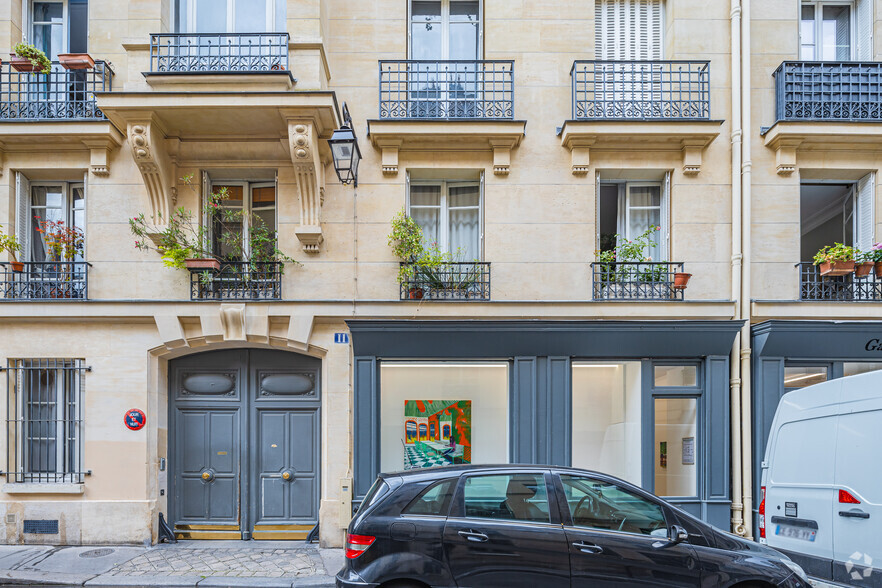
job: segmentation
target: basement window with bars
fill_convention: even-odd
[[[44,359],[9,359],[7,369],[8,399],[7,418],[8,462],[7,481],[19,483],[82,483],[84,475],[82,464],[83,452],[83,391],[84,373],[88,370],[81,359]]]

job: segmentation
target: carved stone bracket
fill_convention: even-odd
[[[289,146],[300,199],[300,224],[294,231],[302,245],[302,249],[307,253],[318,253],[323,239],[321,224],[321,209],[324,197],[323,168],[318,149],[318,139],[313,121],[288,119]]]
[[[165,148],[165,139],[164,134],[153,119],[131,120],[127,125],[127,135],[134,159],[142,175],[148,194],[151,215],[154,222],[158,225],[164,224],[169,217],[173,206],[173,167]]]
[[[685,139],[682,141],[683,167],[682,171],[684,175],[696,175],[700,173],[701,169],[704,149],[707,147],[707,141],[700,139]]]
[[[589,172],[590,160],[590,149],[595,143],[594,139],[587,138],[585,139],[576,139],[572,141],[570,147],[571,153],[572,174],[580,176],[584,176]]]
[[[504,176],[509,174],[511,163],[511,150],[519,143],[519,138],[494,139],[489,141],[491,147],[493,151],[493,156],[494,174]]]
[[[785,176],[789,176],[797,169],[797,149],[803,141],[801,138],[783,138],[773,142],[772,147],[776,152],[776,169],[778,175]]]
[[[384,175],[397,175],[399,170],[399,151],[403,141],[399,139],[384,139],[377,141],[377,147],[381,149],[382,153],[382,171]]]
[[[110,175],[109,163],[109,159],[111,151],[120,145],[114,138],[108,137],[106,138],[93,138],[85,139],[81,142],[90,150],[90,170],[93,175],[104,177]]]

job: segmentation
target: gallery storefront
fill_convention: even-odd
[[[754,496],[759,496],[762,468],[768,438],[777,407],[784,394],[794,390],[833,379],[882,369],[882,322],[834,321],[802,321],[770,320],[752,326],[753,370],[754,393],[753,403]],[[806,467],[813,467],[812,454],[803,455],[806,460]],[[754,521],[758,512],[754,507]]]
[[[729,321],[368,321],[348,320],[355,358],[354,503],[361,502],[378,472],[456,463],[533,463],[580,467],[614,474],[656,493],[715,524],[726,528],[730,515],[729,476],[729,352],[740,323]]]

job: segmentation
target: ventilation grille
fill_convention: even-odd
[[[39,534],[58,534],[59,520],[24,520],[24,533]]]

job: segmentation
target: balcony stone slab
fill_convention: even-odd
[[[13,120],[2,120],[0,124],[0,164],[5,154],[15,152],[44,153],[49,154],[61,151],[84,151],[89,153],[89,169],[94,175],[105,176],[109,174],[109,153],[123,144],[124,136],[113,124],[105,120],[85,121],[78,120],[62,121],[41,121],[38,125],[31,121]],[[2,165],[0,165],[0,174],[2,174]]]
[[[776,153],[776,170],[779,175],[788,176],[798,169],[798,151],[845,151],[857,149],[866,150],[882,150],[882,122],[850,121],[780,121],[764,132],[764,145]]]

